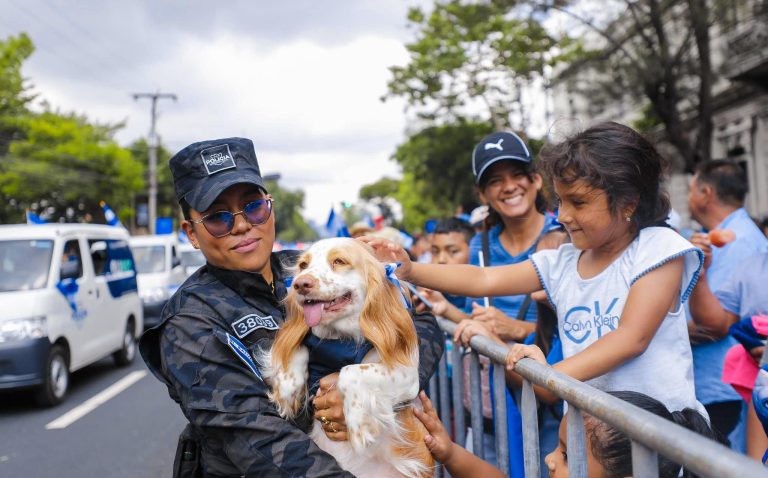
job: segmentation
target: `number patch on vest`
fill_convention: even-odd
[[[235,321],[232,325],[237,337],[241,339],[257,329],[276,330],[280,328],[272,316],[261,317],[256,314],[249,314]]]

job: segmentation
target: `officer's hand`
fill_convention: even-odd
[[[321,422],[323,429],[330,440],[337,441],[347,441],[348,437],[343,410],[343,396],[335,386],[339,377],[339,372],[325,376],[319,381],[319,388],[313,401],[315,409],[314,418]]]

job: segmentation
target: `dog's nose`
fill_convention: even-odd
[[[312,277],[307,275],[303,275],[294,280],[292,287],[301,295],[305,295],[312,289],[317,285],[317,280]]]

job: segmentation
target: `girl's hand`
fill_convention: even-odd
[[[387,263],[392,262],[398,262],[401,264],[398,268],[396,273],[399,278],[408,281],[411,270],[411,260],[404,248],[392,242],[385,239],[368,236],[360,236],[357,240],[366,244],[372,248],[374,254],[379,261]]]
[[[513,370],[517,362],[522,359],[527,357],[545,365],[547,365],[546,358],[541,350],[538,346],[532,345],[515,344],[511,346],[506,359],[506,368],[509,370]]]
[[[470,339],[476,335],[484,336],[499,343],[505,344],[495,333],[493,329],[493,325],[479,321],[469,319],[465,319],[458,323],[454,332],[454,342],[458,342],[464,346],[469,346]]]
[[[313,400],[315,409],[314,418],[320,421],[325,432],[328,438],[334,441],[347,441],[348,437],[343,410],[343,396],[335,386],[339,376],[339,372],[325,376],[319,382],[319,388]]]
[[[689,241],[695,246],[702,250],[704,254],[704,258],[703,269],[705,270],[711,265],[712,257],[712,252],[710,238],[708,234],[700,233],[693,233]]]
[[[473,301],[471,315],[472,319],[489,324],[492,331],[501,338],[518,341],[522,341],[535,330],[535,323],[517,320],[509,317],[496,307],[484,307]]]
[[[451,459],[453,451],[453,443],[434,409],[431,401],[426,395],[424,391],[420,391],[419,396],[424,410],[422,411],[415,407],[413,409],[414,415],[423,423],[429,434],[424,438],[425,444],[435,459],[441,463],[445,463]]]

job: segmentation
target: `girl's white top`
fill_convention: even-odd
[[[699,274],[703,261],[703,253],[673,230],[665,227],[649,227],[641,230],[638,236],[617,259],[598,275],[589,279],[582,279],[577,272],[577,264],[581,251],[566,243],[556,250],[545,250],[532,255],[532,261],[551,303],[556,307],[564,358],[573,356],[618,327],[631,286],[644,275],[677,257],[684,256],[684,269],[680,286],[680,296],[675,312],[668,312],[645,352],[601,376],[591,379],[587,383],[603,391],[629,390],[644,393],[662,402],[672,411],[690,407],[706,413],[695,397],[692,356],[687,327],[687,318],[683,303],[691,293]]]

